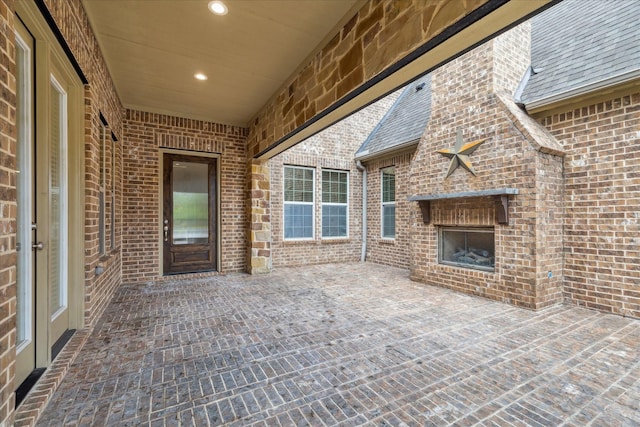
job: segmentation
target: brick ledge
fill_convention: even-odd
[[[65,346],[35,385],[18,408],[16,409],[14,426],[19,427],[33,426],[43,412],[50,400],[52,396],[64,378],[69,368],[85,344],[88,338],[91,334],[93,328],[77,330]]]

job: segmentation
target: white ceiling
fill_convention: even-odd
[[[237,125],[244,127],[310,55],[340,28],[362,4],[364,0],[224,0],[230,12],[224,16],[215,16],[207,10],[208,0],[82,0],[123,104],[128,108]],[[192,77],[198,72],[206,74],[209,80],[202,82]]]

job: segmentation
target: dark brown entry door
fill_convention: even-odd
[[[216,172],[217,162],[215,158],[189,156],[174,154],[164,154],[163,166],[163,242],[164,250],[163,265],[164,274],[212,271],[217,270],[217,215]]]

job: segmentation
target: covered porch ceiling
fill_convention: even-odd
[[[369,0],[224,0],[229,10],[225,16],[216,16],[207,9],[209,0],[82,0],[123,104],[127,108],[191,118],[246,127],[261,111],[297,74],[309,61]],[[477,13],[473,20],[461,19],[438,35],[437,43],[427,40],[401,61],[391,62],[386,70],[336,103],[280,139],[254,157],[265,159],[279,153],[347,116],[431,69],[446,62],[491,36],[540,11],[558,0],[451,0],[471,4]],[[448,3],[434,0],[420,0],[445,8]],[[193,76],[197,73],[204,73],[208,80],[200,81]]]
[[[208,10],[208,0],[82,0],[122,102],[127,108],[191,118],[245,127],[256,113],[328,36],[335,34],[366,0],[224,0],[229,13],[218,17]],[[197,72],[208,76],[207,81],[199,81],[194,76]]]

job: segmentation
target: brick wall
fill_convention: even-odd
[[[540,308],[563,300],[563,282],[566,272],[564,264],[565,245],[564,226],[565,216],[567,211],[564,203],[565,191],[563,171],[563,157],[544,153],[537,153],[535,160],[536,176],[535,187],[535,223],[536,293],[536,307]]]
[[[0,0],[0,78],[0,156],[1,160],[0,165],[0,425],[11,425],[13,420],[14,398],[15,347],[16,341],[15,315],[16,311],[16,254],[15,250],[16,234],[16,180],[15,176],[16,166],[16,90],[14,73],[15,67],[15,46],[13,4],[11,0]]]
[[[286,153],[287,163],[275,162],[271,158],[272,210],[272,257],[273,267],[295,266],[334,262],[352,262],[360,260],[361,238],[361,202],[362,198],[361,183],[361,173],[356,169],[354,161],[346,157],[342,160],[310,155],[294,155]],[[314,168],[315,173],[314,238],[310,240],[290,241],[284,240],[283,185],[283,168],[284,164]],[[349,183],[348,214],[348,238],[322,238],[322,232],[322,170],[348,171]]]
[[[324,263],[357,261],[361,258],[362,228],[362,174],[357,168],[354,160],[354,154],[397,98],[399,92],[388,96],[301,143],[295,147],[269,160],[269,165],[271,176],[271,193],[272,261],[274,267]],[[314,240],[296,241],[285,241],[283,226],[283,165],[311,167],[315,169],[315,236]],[[349,175],[348,238],[322,238],[322,209],[321,198],[323,169],[347,171]]]
[[[562,158],[546,152],[537,137],[547,137],[538,125],[527,122],[527,117],[514,106],[510,96],[500,95],[513,93],[529,62],[529,24],[526,23],[479,47],[435,71],[432,76],[432,109],[431,118],[411,166],[410,188],[413,195],[442,194],[513,187],[519,190],[518,196],[510,196],[509,224],[497,224],[495,218],[495,201],[492,197],[440,200],[431,203],[431,224],[423,224],[419,207],[414,202],[411,219],[411,277],[417,280],[530,308],[539,308],[561,301],[562,249]],[[490,272],[438,264],[438,231],[440,226],[486,226],[495,228],[495,272]],[[463,141],[485,140],[470,157],[477,176],[460,167],[450,177],[445,178],[449,160],[435,151],[453,147],[458,129],[462,131]]]
[[[99,205],[100,179],[100,151],[102,143],[102,122],[100,118],[101,113],[97,100],[101,98],[95,87],[86,84],[85,89],[85,261],[85,305],[84,309],[86,326],[94,324],[103,311],[121,280],[121,238],[122,228],[121,215],[122,193],[122,141],[107,145],[104,155],[107,159],[105,171],[107,185],[105,189],[105,241],[106,253],[101,255],[99,249]],[[115,180],[115,240],[113,250],[111,246],[111,197],[112,189],[110,184],[112,179]],[[116,161],[115,168],[111,165],[111,149],[115,150]],[[95,273],[97,266],[104,271],[100,274]],[[113,130],[108,126],[108,132]]]
[[[404,268],[408,268],[410,263],[410,250],[409,243],[411,226],[411,205],[407,199],[410,195],[410,188],[408,184],[410,176],[412,153],[406,153],[380,160],[368,161],[366,164],[368,176],[367,239],[367,261]],[[381,169],[391,166],[395,167],[396,197],[396,239],[382,239],[381,234]]]
[[[220,153],[220,164],[221,180],[220,184],[221,258],[220,272],[244,271],[246,267],[245,210],[246,147],[246,129],[232,126],[138,111],[127,110],[124,125],[125,148],[123,154],[124,181],[123,186],[123,282],[156,280],[161,278],[160,264],[161,248],[159,239],[161,223],[160,214],[160,187],[162,171],[159,153],[160,148],[187,150],[184,152]]]
[[[630,90],[627,95],[611,98],[604,101],[543,117],[539,120],[560,141],[565,145],[567,154],[564,164],[565,192],[564,202],[567,214],[564,221],[565,239],[564,264],[564,298],[575,304],[613,313],[640,318],[640,143],[640,92]]]

